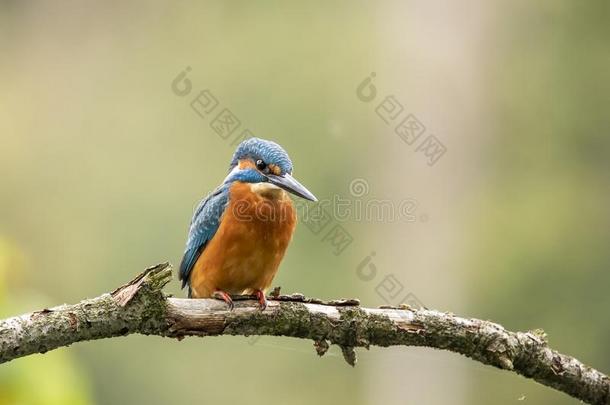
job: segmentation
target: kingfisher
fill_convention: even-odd
[[[221,184],[198,204],[191,221],[185,250],[179,271],[182,288],[188,287],[189,298],[217,298],[227,303],[229,310],[233,309],[232,295],[252,294],[256,296],[262,311],[267,307],[265,292],[270,286],[293,235],[297,221],[295,208],[289,193],[310,201],[317,201],[316,197],[293,177],[293,164],[287,152],[277,143],[259,138],[249,138],[238,145],[231,161],[228,175]]]

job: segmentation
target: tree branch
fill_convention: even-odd
[[[452,351],[488,365],[514,372],[591,404],[610,405],[610,379],[606,375],[548,347],[544,331],[512,332],[493,322],[458,317],[448,313],[424,309],[414,309],[409,307],[368,309],[360,307],[357,300],[341,300],[325,302],[297,295],[272,297],[266,310],[261,313],[256,302],[251,300],[239,300],[231,313],[223,302],[211,299],[178,299],[165,296],[161,290],[172,278],[172,267],[166,263],[148,269],[129,283],[110,293],[72,305],[59,306],[0,321],[0,363],[36,353],[42,353],[77,342],[121,336],[137,333],[182,339],[187,336],[235,335],[262,335],[287,336],[313,340],[316,351],[321,357],[328,349],[330,343],[340,346],[347,362],[352,365],[356,363],[355,347],[406,345],[404,346],[424,346]]]

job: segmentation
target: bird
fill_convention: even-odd
[[[289,194],[314,202],[318,199],[304,186],[292,176],[293,164],[287,152],[276,142],[253,137],[240,142],[233,155],[225,181],[198,203],[190,224],[186,246],[179,270],[179,277],[182,282],[182,288],[188,287],[188,298],[216,298],[225,301],[231,311],[234,307],[232,296],[248,294],[255,295],[262,311],[268,306],[265,294],[277,272],[296,227],[297,217],[293,202]]]

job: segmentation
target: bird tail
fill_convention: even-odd
[[[182,282],[182,286],[183,290],[186,286],[189,286],[189,298],[191,293],[190,284],[190,273],[201,253],[201,249],[187,249],[184,254],[179,269],[179,278]]]

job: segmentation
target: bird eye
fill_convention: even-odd
[[[262,160],[261,161],[260,159],[256,161],[256,166],[258,170],[262,171],[266,169],[267,168],[267,164]]]

